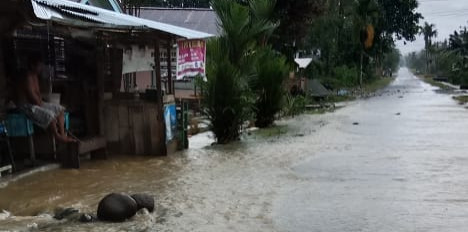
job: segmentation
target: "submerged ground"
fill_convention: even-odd
[[[450,95],[437,93],[434,88],[416,78],[403,68],[397,79],[376,97],[357,101],[334,113],[322,115],[306,115],[280,122],[277,128],[251,133],[241,142],[226,146],[202,147],[212,141],[200,137],[192,142],[196,148],[166,158],[119,158],[108,161],[86,163],[81,170],[57,170],[41,173],[12,183],[0,190],[0,207],[17,216],[10,216],[6,213],[0,214],[0,230],[99,231],[336,231],[468,231],[468,145],[465,141],[468,136],[468,111],[453,100]],[[51,219],[48,213],[58,206],[78,208],[85,212],[94,212],[99,199],[109,192],[148,193],[156,196],[157,210],[154,214],[141,214],[123,224],[61,222]]]

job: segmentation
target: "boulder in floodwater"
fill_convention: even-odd
[[[127,194],[115,193],[111,193],[103,198],[99,203],[98,208],[97,215],[100,220],[106,221],[117,222],[121,222],[132,217],[136,214],[137,210],[137,204],[135,200]]]
[[[153,212],[155,203],[153,197],[147,194],[134,194],[130,196],[136,201],[137,205],[137,210],[139,210],[145,208],[150,212]]]

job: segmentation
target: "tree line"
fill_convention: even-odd
[[[309,77],[319,78],[328,83],[330,88],[353,87],[372,80],[381,74],[384,69],[397,70],[400,56],[394,41],[402,39],[413,41],[418,31],[418,25],[421,15],[415,11],[418,5],[416,0],[389,1],[385,0],[280,0],[276,1],[266,0],[214,0],[209,3],[219,17],[222,32],[219,37],[209,40],[207,44],[207,73],[206,81],[200,81],[203,91],[203,108],[211,123],[211,128],[215,135],[218,143],[228,143],[238,139],[246,121],[254,121],[257,127],[267,127],[272,125],[276,117],[290,98],[284,84],[289,72],[295,70],[294,57],[299,53],[316,58],[313,65],[309,66]]]
[[[419,29],[418,24],[422,16],[415,11],[418,5],[416,0],[395,1],[381,0],[361,0],[357,1],[341,0],[330,0],[325,2],[325,12],[312,23],[305,44],[305,53],[318,57],[308,71],[310,76],[319,77],[328,87],[338,89],[359,86],[366,82],[371,82],[389,71],[395,71],[398,67],[400,54],[395,45],[396,40],[414,41]]]
[[[284,85],[290,71],[296,70],[294,59],[298,53],[315,59],[306,72],[308,78],[318,78],[330,88],[334,89],[355,87],[373,81],[385,71],[397,69],[400,55],[395,46],[395,41],[402,39],[412,41],[418,32],[418,25],[421,15],[415,11],[418,5],[417,0],[236,0],[191,0],[120,0],[127,13],[138,15],[138,8],[144,6],[171,7],[192,7],[211,8],[217,13],[222,31],[219,37],[211,39],[207,42],[207,72],[205,81],[198,81],[203,90],[203,110],[209,119],[218,143],[228,143],[238,139],[246,121],[253,121],[257,127],[267,127],[273,124],[274,120],[287,104],[295,105]]]
[[[463,88],[468,88],[468,29],[464,27],[450,34],[449,37],[441,41],[434,42],[433,40],[437,37],[437,31],[435,25],[426,22],[422,28],[421,26],[420,33],[423,35],[425,43],[424,49],[418,52],[413,52],[407,55],[405,58],[407,66],[420,74],[424,74],[429,77],[434,77],[445,80],[453,84],[459,85]]]

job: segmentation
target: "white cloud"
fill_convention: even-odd
[[[437,41],[441,41],[448,39],[449,35],[460,28],[460,26],[468,26],[468,0],[419,0],[420,5],[417,11],[423,15],[424,19],[420,20],[422,25],[425,21],[435,24],[438,34]],[[420,50],[424,48],[424,42],[422,37],[418,36],[417,40],[413,42],[408,42],[405,46],[402,41],[397,42],[398,47],[404,55],[405,54],[414,51]]]

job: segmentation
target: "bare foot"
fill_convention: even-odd
[[[79,141],[73,138],[67,136],[66,138],[68,143],[78,143]]]
[[[77,143],[78,141],[78,140],[71,138],[67,136],[65,136],[57,135],[56,138],[59,142],[66,143]]]

